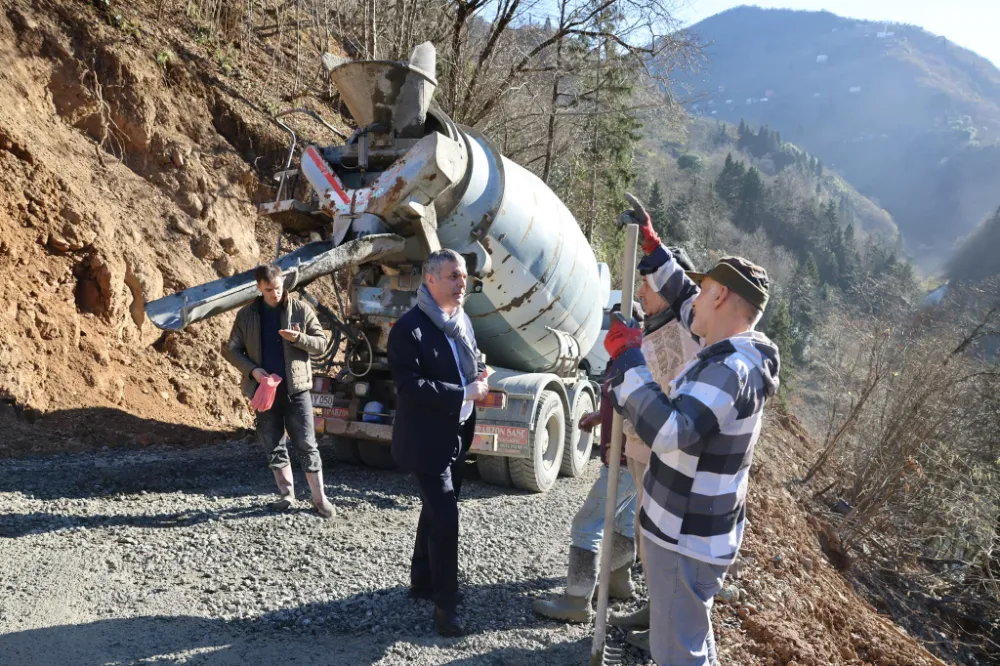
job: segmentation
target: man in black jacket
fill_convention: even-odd
[[[488,394],[485,367],[478,350],[470,320],[461,307],[466,293],[467,272],[464,259],[454,251],[445,249],[431,254],[424,264],[424,281],[418,291],[418,304],[397,321],[388,337],[388,354],[397,396],[392,446],[392,454],[398,465],[416,476],[422,503],[411,566],[411,597],[433,599],[435,628],[443,636],[459,636],[465,632],[457,613],[458,594],[458,498],[462,482],[462,467],[475,430],[475,402]]]

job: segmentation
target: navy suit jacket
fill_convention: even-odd
[[[419,474],[440,474],[469,449],[473,438],[476,415],[475,409],[463,425],[458,422],[465,393],[456,359],[446,336],[418,307],[414,307],[399,319],[391,329],[387,344],[387,353],[396,390],[396,412],[393,426],[392,455],[397,464],[405,470]],[[481,359],[478,364],[480,373],[486,367]],[[469,330],[472,325],[465,314]]]

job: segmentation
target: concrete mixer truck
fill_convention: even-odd
[[[338,458],[391,468],[390,446],[395,395],[386,356],[387,337],[393,322],[414,305],[426,256],[444,246],[465,256],[471,283],[464,308],[472,320],[479,346],[491,370],[489,395],[477,404],[477,429],[472,451],[484,481],[544,493],[560,475],[580,475],[591,455],[592,437],[574,427],[581,415],[596,408],[600,393],[583,360],[598,339],[611,286],[607,266],[600,264],[570,211],[538,177],[501,155],[494,144],[476,130],[456,124],[432,102],[436,84],[434,47],[427,43],[417,46],[408,62],[352,61],[327,54],[322,61],[359,129],[346,137],[313,111],[293,108],[274,117],[291,139],[283,169],[276,176],[277,198],[258,207],[288,229],[319,234],[321,238],[278,258],[288,290],[300,290],[311,300],[332,332],[330,349],[315,364],[325,376],[316,376],[313,394],[317,430],[332,435]],[[177,331],[194,322],[241,305],[256,296],[252,271],[172,294],[146,305],[148,317],[160,328]],[[299,145],[298,137],[287,121],[292,114],[304,114],[343,138],[337,145]],[[311,297],[306,285],[336,272],[347,293],[336,292],[340,312]]]

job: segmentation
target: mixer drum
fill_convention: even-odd
[[[489,256],[492,271],[484,280],[482,293],[469,295],[465,306],[474,326],[478,344],[492,364],[528,372],[541,371],[574,372],[580,357],[590,351],[599,335],[609,284],[600,275],[595,255],[570,211],[543,181],[519,165],[501,156],[489,140],[470,128],[460,127],[469,157],[463,193],[455,208],[439,221],[438,232],[442,245],[460,251],[476,239]]]

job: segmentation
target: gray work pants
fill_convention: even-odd
[[[727,567],[705,563],[664,548],[650,540],[646,540],[645,547],[649,568],[646,572],[650,605],[650,646],[653,659],[658,666],[718,666],[717,655],[711,619],[714,597],[722,588]]]
[[[273,469],[282,469],[290,464],[288,448],[289,439],[296,450],[302,469],[306,472],[319,472],[323,468],[317,445],[311,396],[310,391],[303,391],[289,396],[282,383],[277,389],[273,405],[269,410],[256,413],[256,427],[258,440],[268,457],[269,467]]]

